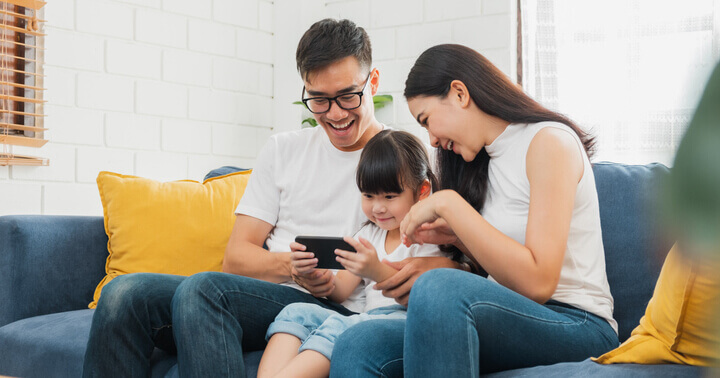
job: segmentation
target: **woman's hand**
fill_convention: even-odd
[[[382,264],[378,259],[376,250],[369,241],[363,238],[354,239],[350,237],[344,237],[344,240],[354,248],[358,252],[353,252],[341,250],[335,250],[336,258],[347,270],[357,276],[370,278],[376,280]]]
[[[382,290],[383,295],[395,299],[397,303],[407,306],[410,292],[415,280],[421,275],[427,271],[437,268],[460,268],[460,264],[444,257],[411,257],[398,262],[390,262],[384,259],[383,263],[399,271],[389,278],[378,283],[373,287],[378,290]]]
[[[445,244],[455,244],[460,241],[444,219],[439,218],[434,221],[429,223],[424,223],[415,231],[416,239],[422,243],[427,243],[440,245]]]
[[[442,190],[431,195],[427,198],[416,203],[411,208],[402,221],[400,227],[402,242],[407,246],[414,244],[421,244],[431,241],[423,239],[423,230],[426,238],[434,238],[440,236],[436,234],[441,231],[445,234],[442,239],[447,240],[451,239],[454,232],[448,227],[446,222],[440,222],[436,225],[432,225],[437,220],[441,218],[437,209],[443,205],[449,196],[458,193],[448,190]],[[426,229],[422,230],[424,224]],[[439,243],[443,245],[448,243]]]
[[[316,269],[318,260],[314,256],[313,252],[305,252],[306,246],[295,242],[290,243],[291,253],[291,276],[294,282],[307,290],[315,297],[325,297],[331,294],[335,288],[334,280],[335,276],[332,272],[326,269]]]

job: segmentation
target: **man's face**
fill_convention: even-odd
[[[346,57],[323,68],[309,73],[304,81],[305,87],[305,98],[320,97],[333,97],[344,94],[363,91],[361,104],[358,108],[350,110],[343,109],[334,101],[330,101],[330,108],[326,113],[313,114],[319,125],[324,129],[333,145],[341,151],[354,151],[362,148],[375,134],[381,130],[380,124],[374,119],[374,109],[372,97],[377,91],[379,75],[377,70],[372,70],[369,76],[367,71],[361,68],[356,58],[352,57]]]

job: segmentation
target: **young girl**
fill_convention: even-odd
[[[344,240],[356,249],[357,253],[337,250],[337,259],[347,270],[337,272],[334,289],[328,298],[339,303],[345,300],[364,279],[365,283],[366,303],[364,313],[348,316],[344,316],[313,304],[299,303],[288,305],[276,318],[267,331],[269,342],[259,365],[258,377],[277,376],[285,377],[296,376],[318,377],[328,375],[334,342],[343,331],[355,324],[370,319],[405,319],[405,308],[395,303],[394,299],[384,297],[381,292],[372,288],[374,284],[392,276],[396,270],[380,261],[384,259],[398,261],[409,257],[442,255],[437,246],[432,244],[405,246],[401,244],[399,228],[401,221],[414,204],[430,195],[435,179],[430,166],[426,150],[422,143],[411,134],[401,131],[384,130],[371,139],[362,152],[356,175],[357,184],[362,194],[362,209],[369,221],[357,234],[357,240],[347,236]],[[304,252],[304,246],[293,243],[292,265],[301,273],[307,273],[313,270],[317,263],[311,252]]]

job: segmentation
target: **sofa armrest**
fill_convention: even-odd
[[[104,275],[108,239],[104,230],[103,217],[78,216],[19,215],[0,216],[0,326],[25,318],[44,314],[88,308],[88,303],[92,300],[94,289]]]

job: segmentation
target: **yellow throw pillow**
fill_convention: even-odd
[[[691,259],[681,253],[676,245],[669,253],[664,263],[652,297],[638,326],[633,331],[630,338],[617,348],[593,360],[603,364],[623,363],[654,364],[670,363],[706,366],[716,366],[720,361],[720,318],[717,313],[720,308],[720,263],[715,257],[701,261],[697,258]]]
[[[203,271],[220,271],[226,245],[235,221],[234,212],[244,192],[251,171],[242,171],[208,179],[201,184],[195,181],[160,182],[144,178],[107,172],[100,172],[97,181],[104,212],[104,226],[109,239],[108,244],[109,255],[106,262],[106,275],[96,288],[93,300],[88,308],[95,308],[100,297],[103,286],[119,275],[130,273],[147,272],[173,274],[186,276]]]

